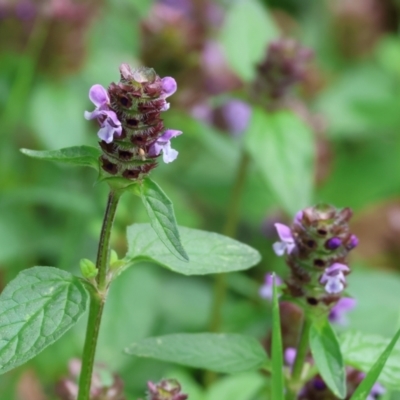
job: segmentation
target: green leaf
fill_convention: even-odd
[[[314,156],[315,152],[313,135],[308,127],[295,115],[287,111],[281,111],[273,113],[268,113],[261,109],[254,109],[251,122],[245,138],[245,145],[254,162],[265,179],[277,200],[288,213],[294,215],[298,210],[308,206],[312,202],[314,171]]]
[[[172,254],[168,250],[160,241],[150,224],[135,224],[127,228],[127,236],[129,249],[126,258],[133,263],[137,262],[150,260],[164,267],[181,274],[188,275],[201,275],[213,273],[219,273],[243,270],[247,269],[257,264],[261,259],[258,251],[233,239],[214,233],[199,230],[180,227],[181,240],[183,245],[187,251],[190,258],[190,262],[185,262],[178,259]]]
[[[227,399],[232,400],[255,399],[253,398],[265,388],[265,377],[257,371],[253,371],[240,374],[236,374],[232,376],[227,376],[220,379],[209,388],[205,397],[206,400],[223,400]]]
[[[164,361],[176,363],[191,367],[205,369],[223,373],[234,373],[243,372],[260,367],[267,359],[266,353],[258,341],[252,337],[235,334],[195,333],[197,334],[175,334],[158,337],[148,338],[132,344],[125,350],[128,354],[140,357],[151,358]]]
[[[190,259],[181,243],[179,232],[176,221],[172,202],[158,185],[149,178],[145,178],[140,187],[141,197],[146,209],[151,222],[151,225],[164,245],[178,258],[188,261]]]
[[[276,285],[275,280],[275,275],[274,277],[273,294],[272,317],[272,345],[271,349],[272,367],[271,376],[272,374],[271,391],[271,398],[275,400],[284,400],[284,388],[283,365],[283,354],[281,330],[279,305]]]
[[[344,399],[346,395],[346,379],[345,368],[342,355],[338,341],[335,333],[332,329],[327,319],[321,319],[312,322],[309,335],[311,351],[318,370],[326,384],[331,389],[333,393],[341,399]]]
[[[367,398],[373,386],[377,380],[382,371],[400,336],[400,331],[399,329],[393,338],[381,355],[371,368],[365,377],[352,396],[350,400],[363,400]]]
[[[340,336],[341,347],[343,355],[345,359],[346,365],[349,365],[366,373],[371,369],[382,354],[389,345],[389,340],[378,335],[364,334],[360,332],[350,331]],[[383,369],[379,377],[379,382],[383,384],[386,388],[400,390],[400,346],[398,343],[394,348]]]
[[[55,268],[47,267],[35,267],[21,272],[4,290],[0,297],[0,373],[3,373],[24,363],[35,356],[58,339],[76,323],[86,310],[88,295],[81,282],[69,273]]]
[[[80,166],[86,166],[91,167],[97,170],[99,169],[99,163],[98,159],[101,153],[99,149],[89,146],[75,146],[56,150],[38,151],[27,149],[21,149],[20,151],[24,154],[34,158],[65,163]]]
[[[233,3],[227,13],[224,24],[222,28],[220,39],[226,57],[230,67],[245,81],[249,81],[253,79],[256,73],[255,64],[262,59],[266,51],[269,42],[279,36],[279,32],[273,20],[268,13],[266,8],[261,5],[259,1],[253,0],[240,0]]]

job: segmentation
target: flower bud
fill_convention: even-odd
[[[91,260],[87,259],[81,259],[80,264],[80,269],[83,276],[88,279],[91,279],[96,277],[98,273],[98,270],[95,265]]]
[[[185,400],[189,397],[185,394],[181,393],[181,387],[178,381],[174,379],[167,379],[159,382],[160,383],[155,384],[149,381],[147,385],[148,387],[148,391],[147,400]]]

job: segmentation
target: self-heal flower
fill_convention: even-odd
[[[275,223],[276,230],[281,241],[273,243],[273,249],[277,256],[281,256],[285,253],[290,254],[294,250],[295,246],[295,242],[290,228],[283,224],[279,223]]]
[[[168,97],[172,95],[176,92],[177,88],[177,84],[174,78],[170,77],[165,77],[163,78],[162,79],[162,94],[164,98]]]
[[[273,295],[273,275],[269,273],[268,272],[265,276],[265,280],[264,284],[260,287],[259,293],[260,297],[270,300],[272,299]],[[280,277],[276,276],[275,277],[275,285],[278,286],[282,285],[282,281]]]
[[[340,325],[346,325],[348,322],[346,315],[346,313],[353,309],[356,305],[356,300],[352,298],[346,297],[342,297],[338,302],[331,310],[329,314],[329,321]]]
[[[344,288],[346,281],[345,276],[343,272],[348,272],[351,270],[346,265],[339,263],[335,263],[326,269],[320,280],[321,283],[325,285],[325,289],[327,293],[332,294],[340,293]]]
[[[183,132],[176,130],[169,129],[164,132],[164,134],[157,139],[150,148],[149,153],[152,156],[156,156],[163,152],[163,160],[165,163],[169,163],[175,160],[178,155],[178,151],[171,148],[170,140],[179,135]]]
[[[96,109],[92,112],[85,111],[84,115],[87,120],[97,119],[101,127],[98,133],[98,137],[106,143],[110,143],[114,140],[114,135],[119,136],[121,135],[122,129],[121,123],[118,119],[116,113],[109,108],[109,104],[110,100],[107,92],[105,88],[98,84],[91,86],[89,93],[89,97],[96,107]]]

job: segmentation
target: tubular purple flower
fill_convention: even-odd
[[[277,231],[279,238],[282,240],[273,244],[273,249],[276,255],[281,256],[285,253],[289,254],[293,251],[295,247],[295,242],[291,230],[288,226],[280,223],[274,223],[275,227]]]
[[[260,287],[259,293],[260,297],[270,300],[272,299],[273,293],[273,276],[270,272],[265,275],[265,280],[264,284]],[[275,276],[275,282],[276,286],[278,286],[282,285],[283,281],[282,280],[279,276]]]
[[[96,107],[96,109],[92,112],[85,111],[84,116],[87,120],[97,119],[101,127],[97,134],[99,138],[107,143],[111,143],[114,139],[114,135],[120,136],[122,132],[122,128],[121,123],[118,119],[116,113],[109,108],[109,97],[107,91],[101,85],[97,84],[91,87],[89,93],[89,99],[93,102]]]
[[[171,148],[170,140],[175,137],[180,135],[183,132],[176,130],[169,129],[164,132],[164,134],[157,139],[151,146],[149,151],[149,155],[154,156],[158,156],[162,150],[163,154],[163,160],[165,163],[169,163],[175,160],[178,155],[178,151]]]
[[[325,289],[327,293],[332,294],[340,293],[344,288],[346,281],[345,277],[343,272],[348,272],[351,270],[346,265],[339,263],[335,263],[326,269],[320,280],[320,283],[325,285]]]
[[[168,97],[172,95],[176,92],[177,88],[177,84],[174,78],[170,77],[165,77],[163,78],[162,79],[162,93],[164,98]]]
[[[331,310],[329,314],[329,321],[333,323],[335,323],[339,325],[347,325],[348,321],[347,316],[346,318],[346,313],[351,310],[356,306],[356,300],[352,298],[346,297],[342,297],[337,303]]]
[[[358,246],[359,241],[356,235],[353,234],[350,239],[350,244],[349,242],[348,249],[350,250],[356,247],[357,246]]]
[[[378,382],[376,382],[373,386],[366,400],[375,400],[380,396],[386,393],[386,389]]]
[[[296,349],[292,347],[288,347],[285,351],[284,354],[284,358],[287,365],[291,366],[294,364],[297,352],[297,350]]]
[[[328,249],[333,250],[334,250],[341,246],[342,244],[342,242],[340,238],[335,237],[328,239],[325,245]]]

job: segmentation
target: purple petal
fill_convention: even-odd
[[[279,223],[275,223],[274,225],[276,229],[280,239],[285,242],[293,242],[293,238],[291,230],[289,227],[283,224]]]
[[[284,255],[285,251],[287,247],[287,243],[282,241],[278,241],[280,242],[275,242],[272,246],[274,251],[277,256],[281,256]]]
[[[182,134],[182,131],[167,129],[163,134],[157,141],[160,142],[166,142],[173,138]]]
[[[101,128],[98,132],[98,136],[99,138],[107,143],[111,143],[113,139],[114,129],[114,128],[109,125],[105,125],[105,126]]]
[[[350,271],[349,267],[343,264],[339,263],[335,263],[326,269],[325,273],[331,276],[339,273],[340,272],[348,272]]]
[[[340,293],[344,288],[344,284],[339,280],[337,280],[331,279],[333,280],[329,280],[325,287],[327,293],[332,294]]]
[[[107,117],[107,123],[111,126],[115,128],[119,127],[121,126],[121,122],[119,121],[117,116],[115,112],[111,110],[104,112]]]
[[[346,325],[348,322],[346,317],[346,313],[355,307],[356,303],[356,300],[352,298],[345,297],[340,299],[337,303],[331,310],[329,314],[329,321],[340,325]]]
[[[94,84],[90,89],[89,94],[89,99],[94,103],[96,107],[100,107],[100,106],[108,103],[109,101],[109,97],[107,92],[105,88],[98,84]]]
[[[291,366],[294,364],[297,352],[297,351],[295,348],[289,347],[285,350],[284,354],[284,358],[287,364]]]
[[[342,245],[342,243],[341,239],[337,237],[332,237],[334,238],[330,238],[326,243],[326,247],[331,250],[335,250],[336,249]]]
[[[162,80],[162,88],[164,97],[168,97],[175,93],[177,89],[177,84],[174,78],[170,77],[164,77]]]
[[[169,163],[173,161],[177,158],[179,152],[171,148],[171,145],[169,141],[163,146],[163,160],[165,163]]]

